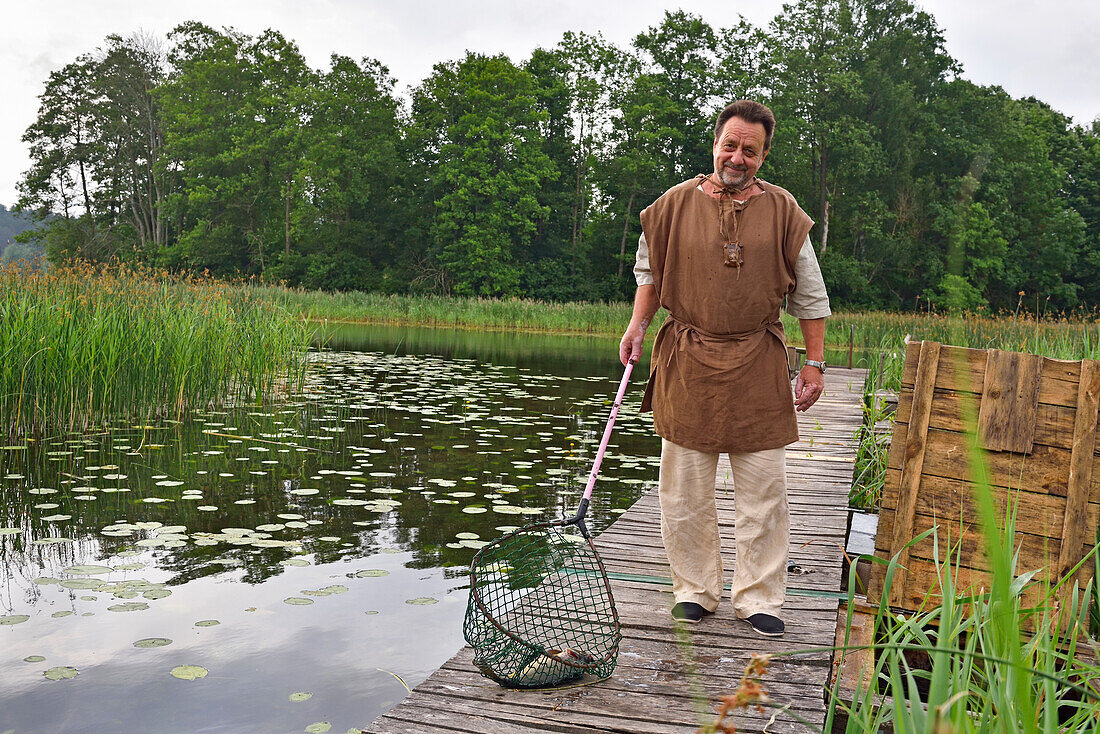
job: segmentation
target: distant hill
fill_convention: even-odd
[[[17,259],[27,259],[31,260],[44,259],[44,250],[34,245],[15,242],[16,236],[34,225],[21,215],[10,211],[4,205],[0,204],[0,264],[5,264]]]

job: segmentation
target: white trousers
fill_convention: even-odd
[[[672,572],[674,597],[677,602],[696,602],[709,611],[716,610],[722,595],[723,574],[716,502],[716,491],[729,492],[731,480],[735,493],[736,568],[732,579],[731,598],[735,615],[741,619],[760,612],[778,616],[786,591],[790,521],[785,479],[785,452],[783,448],[729,455],[732,472],[729,478],[716,478],[719,455],[695,451],[662,439],[659,491],[662,537]]]

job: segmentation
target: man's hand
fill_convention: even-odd
[[[810,365],[804,365],[796,378],[794,387],[795,407],[797,411],[805,411],[813,405],[824,392],[824,376],[818,368]]]
[[[627,329],[622,338],[620,344],[620,360],[625,368],[628,362],[636,364],[641,358],[643,353],[643,342],[646,330],[646,324],[631,324]]]

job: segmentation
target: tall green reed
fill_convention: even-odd
[[[311,328],[295,315],[259,297],[248,288],[200,277],[177,276],[143,269],[75,266],[42,271],[0,270],[0,424],[10,437],[54,431],[81,430],[117,418],[150,419],[159,416],[177,416],[189,407],[258,400],[301,383]]]

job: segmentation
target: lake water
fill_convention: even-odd
[[[217,411],[195,410],[183,422],[119,422],[91,434],[46,436],[0,449],[0,732],[266,732],[349,731],[383,713],[460,648],[468,567],[476,548],[511,528],[570,512],[579,500],[621,373],[614,340],[346,326],[329,332],[324,350],[314,354],[304,393],[273,404]],[[637,414],[645,370],[640,368],[619,418],[594,496],[590,528],[603,529],[656,481],[658,442],[648,417]]]

